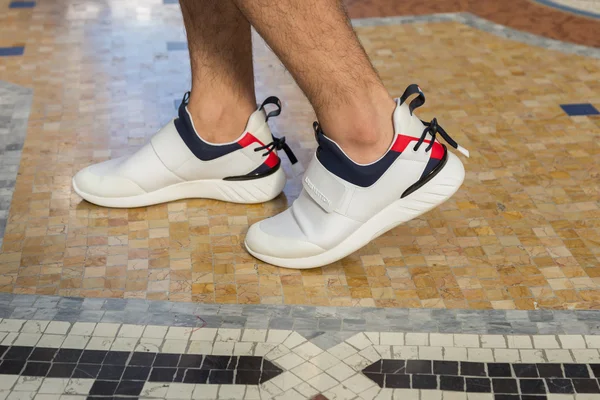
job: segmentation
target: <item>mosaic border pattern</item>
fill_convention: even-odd
[[[579,8],[571,7],[567,5],[558,3],[554,1],[550,0],[533,0],[533,1],[552,8],[558,9],[562,11],[576,14],[581,15],[592,18],[600,19],[600,14],[590,11],[584,10]]]

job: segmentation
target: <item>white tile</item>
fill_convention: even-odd
[[[326,370],[327,373],[339,381],[342,381],[348,378],[356,373],[356,371],[355,370],[344,363],[341,363],[337,365]]]
[[[343,360],[344,364],[345,363],[356,370],[361,370],[373,363],[372,362],[358,354],[355,354]]]
[[[163,345],[161,349],[161,352],[166,353],[185,353],[186,347],[187,349],[188,341],[186,340],[165,339]]]
[[[37,391],[41,385],[44,380],[43,377],[20,376],[15,385],[13,390],[20,391]]]
[[[121,337],[117,337],[112,344],[111,349],[111,350],[116,351],[134,351],[137,344],[139,339],[135,338]]]
[[[287,347],[282,344],[280,344],[267,353],[266,357],[270,360],[273,360],[278,358],[288,353],[290,353],[290,351]]]
[[[586,349],[587,347],[583,336],[579,335],[559,335],[559,340],[563,349]]]
[[[489,393],[467,393],[467,399],[470,400],[493,400],[493,394]]]
[[[275,360],[277,364],[284,368],[285,370],[289,370],[297,366],[298,366],[304,362],[303,358],[294,353],[290,352],[291,353],[286,354],[281,357],[280,357]]]
[[[520,357],[519,350],[515,349],[494,349],[494,356],[496,362],[507,362],[511,363],[520,362]]]
[[[346,340],[346,344],[347,343],[359,350],[363,350],[363,349],[372,345],[373,344],[366,335],[362,333],[359,333],[355,335]]]
[[[436,333],[431,333],[429,338],[431,346],[452,347],[454,346],[454,338],[452,334]]]
[[[419,400],[419,390],[411,389],[395,389],[393,395],[393,399],[396,400]]]
[[[254,356],[264,356],[273,350],[276,346],[274,343],[257,343],[254,349]]]
[[[168,327],[164,326],[160,326],[148,325],[145,329],[142,336],[145,338],[159,339],[163,339],[167,333]]]
[[[138,345],[136,347],[135,351],[146,352],[159,352],[161,347],[162,347],[163,339],[159,339],[147,338],[142,337],[139,341]]]
[[[569,350],[559,349],[561,350],[545,350],[546,359],[551,363],[568,363],[573,362],[573,358]]]
[[[239,340],[241,333],[241,329],[240,329],[219,328],[217,332],[216,341],[226,342],[227,341],[239,341]]]
[[[62,335],[66,334],[69,330],[71,326],[71,324],[67,322],[63,321],[51,321],[46,328],[44,333],[47,334],[55,334]]]
[[[511,335],[507,337],[508,346],[509,348],[526,349],[532,349],[533,347],[532,341],[530,336],[520,335]]]
[[[418,351],[418,353],[419,359],[430,360],[443,360],[443,351],[442,347],[419,346]]]
[[[443,400],[467,400],[467,393],[465,392],[443,392],[443,397],[442,395]]]
[[[71,335],[71,334],[66,337],[61,346],[61,347],[65,348],[76,349],[85,349],[86,346],[91,337],[87,336]]]
[[[243,399],[245,395],[246,387],[245,385],[237,385],[221,385],[219,391],[218,395],[218,399],[225,399],[229,400],[233,399],[237,400],[239,399]]]
[[[85,395],[89,394],[89,392],[95,380],[96,379],[86,379],[74,378],[70,379],[65,389],[65,393],[72,394],[76,394]]]
[[[60,398],[60,400],[86,400],[87,396],[79,395],[74,395],[68,394],[70,395],[62,395]]]
[[[15,340],[16,340],[20,333],[16,332],[10,332],[8,333],[4,332],[0,332],[0,337],[2,337],[2,345],[9,346],[11,346]]]
[[[302,382],[302,383],[296,386],[295,389],[297,391],[304,396],[305,399],[311,399],[318,394],[319,394],[319,391],[311,386],[307,383],[306,382]]]
[[[405,345],[426,346],[430,345],[429,344],[429,334],[425,333],[406,333],[405,338]]]
[[[37,345],[38,347],[59,348],[60,348],[66,337],[66,336],[62,335],[44,334],[43,334],[40,340]]]
[[[91,336],[94,330],[96,325],[95,323],[85,322],[78,322],[74,323],[69,334],[70,335],[89,336]]]
[[[290,389],[282,393],[281,393],[272,399],[275,400],[305,400],[303,396],[294,389]]]
[[[279,330],[273,329],[268,331],[267,340],[265,340],[269,343],[275,343],[279,344],[284,342],[292,332],[291,330]]]
[[[559,349],[560,345],[557,340],[556,336],[550,335],[533,335],[533,340],[535,348],[548,349]]]
[[[394,359],[418,359],[419,355],[418,354],[418,346],[392,346],[392,354]]]
[[[600,356],[598,350],[594,349],[580,350],[576,349],[571,351],[576,362],[581,363],[600,363]]]
[[[201,328],[192,332],[190,339],[193,341],[208,341],[213,342],[215,339],[217,333],[217,329],[215,328]]]
[[[17,392],[18,391],[13,391],[5,398],[8,400],[32,400],[34,397],[36,393],[34,392],[25,391],[21,391]]]
[[[294,348],[292,351],[301,357],[307,360],[311,359],[324,351],[312,343],[308,341]]]
[[[455,334],[454,337],[454,342],[456,347],[460,347],[471,348],[480,347],[479,344],[479,337],[478,335],[470,334]]]
[[[521,362],[526,363],[543,363],[545,362],[544,355],[544,351],[539,349],[533,350],[534,349],[531,349],[527,350],[519,350],[520,354]]]
[[[403,333],[391,332],[381,332],[380,337],[380,344],[383,345],[400,346],[404,345],[404,335]]]
[[[284,345],[290,349],[291,349],[305,342],[306,342],[306,338],[296,332],[293,332],[284,340],[283,345]]]
[[[171,383],[150,382],[146,382],[140,394],[140,397],[163,398],[165,398],[169,387]]]
[[[261,329],[245,329],[242,336],[242,341],[247,342],[264,342],[267,336],[267,330]]]
[[[381,393],[382,390],[377,386],[375,386],[361,393],[358,397],[362,400],[376,400],[374,399],[383,400],[392,400],[393,389],[385,389],[385,393]]]
[[[0,400],[5,400],[10,393],[10,391],[8,390],[0,390]],[[34,400],[39,396],[46,396],[44,395],[36,395],[38,396],[34,397]],[[55,400],[55,399],[47,399],[50,400]],[[56,400],[59,400],[57,398]],[[43,398],[42,400],[44,400]]]
[[[293,373],[301,379],[301,380],[306,381],[322,372],[320,369],[313,364],[309,362],[305,362],[293,368],[291,371]]]
[[[487,348],[506,348],[507,346],[505,337],[501,335],[482,335],[481,337],[481,341],[482,347]]]
[[[188,353],[191,354],[202,354],[206,355],[208,354],[212,354],[212,350],[213,344],[211,341],[191,341],[188,349]]]
[[[57,394],[37,394],[34,398],[33,400],[60,400],[61,395]],[[3,398],[0,394],[0,399],[4,400],[4,396]]]
[[[0,379],[0,389],[3,390],[11,389],[16,382],[19,377],[20,376],[14,375],[2,375],[2,379]]]
[[[26,321],[25,320],[13,319],[5,319],[1,321],[0,322],[0,332],[19,332]]]
[[[257,386],[253,386],[249,385],[246,388],[246,392],[244,398],[246,400],[259,400],[261,399],[260,394],[260,392]]]
[[[360,373],[358,373],[353,376],[343,381],[342,384],[348,388],[352,391],[357,394],[362,392],[368,389],[376,384],[371,380]]]
[[[380,343],[380,333],[378,332],[365,332],[364,334],[366,335],[370,342],[374,345],[379,345]]]
[[[329,349],[328,352],[339,359],[342,359],[347,357],[353,354],[357,353],[358,350],[348,344],[344,342],[343,342]]]
[[[323,352],[311,360],[309,361],[321,369],[326,370],[340,363],[339,359],[326,352]]]
[[[191,332],[192,330],[191,328],[183,327],[169,327],[165,338],[168,339],[180,340],[184,340],[187,341],[190,337]]]
[[[442,400],[442,391],[425,390],[421,390],[421,400]]]
[[[444,347],[444,360],[455,361],[466,361],[468,360],[467,353],[467,349],[465,348],[448,347]]]
[[[259,386],[259,389],[261,393],[261,398],[267,399],[271,399],[272,397],[282,393],[282,390],[278,387],[269,381],[267,381]]]
[[[289,370],[283,373],[270,380],[270,382],[279,387],[282,391],[286,391],[303,382]]]
[[[42,334],[38,333],[20,333],[19,335],[13,343],[13,345],[20,346],[35,346],[41,338]]]
[[[341,384],[340,384],[325,392],[324,395],[327,398],[331,400],[347,400],[354,399],[357,395],[348,388]]]
[[[339,382],[327,374],[325,373],[321,373],[307,381],[310,385],[314,387],[321,392],[323,392],[333,387],[339,383]]]
[[[373,346],[369,346],[359,352],[360,355],[365,358],[372,362],[374,362],[380,359],[381,357],[379,353],[375,350]]]
[[[121,325],[121,326],[117,335],[118,337],[129,338],[140,338],[144,332],[145,326],[141,325],[125,324]]]
[[[23,326],[21,330],[21,332],[26,333],[33,333],[40,334],[44,332],[49,323],[49,321],[41,321],[31,320],[26,322]]]
[[[111,347],[113,343],[113,338],[95,336],[91,338],[87,344],[86,349],[89,350],[109,350]]]
[[[467,348],[467,355],[468,361],[481,362],[494,362],[494,355],[492,349],[472,348]]]
[[[253,355],[254,347],[254,343],[248,342],[236,342],[234,347],[233,354],[233,355],[242,356],[249,356]]]
[[[598,394],[576,394],[575,396],[576,400],[598,400]]]
[[[177,400],[186,399],[191,399],[195,386],[190,384],[180,383],[171,383],[167,391],[166,399],[179,399]]]
[[[229,342],[222,342],[218,341],[213,344],[212,354],[215,355],[232,355],[233,353],[233,349],[235,344],[233,341]]]
[[[208,399],[212,400],[217,399],[217,395],[219,387],[218,385],[196,384],[194,386],[194,390],[192,395],[194,399]]]
[[[94,328],[93,336],[97,336],[108,337],[114,338],[117,334],[118,331],[120,327],[120,324],[114,323],[98,323],[95,329]]]
[[[46,378],[43,382],[38,392],[40,393],[55,394],[60,394],[64,393],[70,379],[66,378]]]
[[[547,400],[574,400],[574,395],[570,394],[556,394],[548,393],[547,396]]]
[[[600,335],[586,335],[584,336],[587,346],[587,347],[591,348],[600,349]]]
[[[379,345],[377,346],[373,346],[373,348],[381,357],[379,358],[391,359],[392,357],[392,346],[383,345]]]

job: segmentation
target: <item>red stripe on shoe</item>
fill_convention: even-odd
[[[401,153],[404,152],[411,142],[415,142],[415,145],[418,140],[417,138],[410,136],[402,135],[398,135],[391,149],[393,151]],[[442,159],[444,152],[443,147],[439,142],[435,142],[432,148],[431,153],[431,158],[438,159]],[[425,140],[422,145],[428,146],[430,142],[429,140]]]
[[[257,138],[253,135],[248,132],[239,140],[238,139],[238,144],[244,148],[249,146],[254,143],[258,143],[261,147],[265,145]],[[271,151],[264,162],[270,169],[274,167],[279,163],[279,158],[275,151]]]

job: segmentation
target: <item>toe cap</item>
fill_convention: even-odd
[[[87,167],[77,173],[73,179],[73,185],[77,193],[89,202],[91,197],[112,198],[133,196],[146,193],[141,187],[131,180],[125,177],[118,175],[115,173],[121,159],[116,159],[107,161]]]

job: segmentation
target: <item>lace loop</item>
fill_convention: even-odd
[[[438,123],[436,117],[430,122],[421,121],[426,126],[420,138],[412,150],[417,151],[425,140],[428,134],[430,134],[432,138],[428,146],[425,151],[428,152],[431,150],[436,140],[436,135],[439,133],[446,142],[452,147],[456,149],[460,152],[467,157],[469,157],[469,151],[464,148],[457,143]]]
[[[295,164],[298,162],[297,158],[289,146],[286,142],[286,138],[284,137],[278,138],[272,135],[273,141],[266,145],[259,147],[254,150],[256,152],[264,150],[268,150],[262,155],[267,157],[271,152],[283,150],[287,156],[293,166]]]

